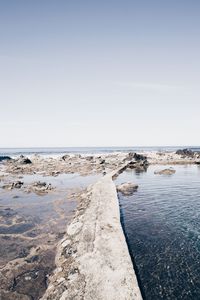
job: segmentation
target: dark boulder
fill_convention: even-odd
[[[0,156],[0,163],[2,161],[6,161],[11,160],[11,157],[7,156]]]
[[[195,153],[190,149],[180,149],[176,151],[177,156],[178,155],[190,157],[193,157]]]
[[[70,155],[66,154],[63,156],[62,155],[62,160],[64,160],[64,161],[70,158]]]
[[[98,163],[103,164],[105,163],[105,159],[100,159],[100,162]]]
[[[19,163],[24,165],[28,164],[32,164],[32,161],[27,157],[23,157],[25,156],[21,155],[18,161],[19,161]]]
[[[147,157],[143,155],[135,153],[134,154],[133,158],[137,161],[142,161],[147,160]]]

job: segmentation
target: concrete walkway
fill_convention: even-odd
[[[74,219],[67,229],[67,234],[58,247],[58,253],[56,262],[57,268],[51,279],[50,284],[42,300],[68,300],[72,299],[77,300],[81,299],[88,300],[128,300],[134,299],[140,300],[142,299],[133,267],[121,225],[119,207],[115,184],[113,182],[112,177],[122,169],[120,169],[105,176],[95,184],[89,188],[87,192],[83,197]]]

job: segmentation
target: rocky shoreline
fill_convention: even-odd
[[[23,300],[40,299],[43,293],[43,300],[63,299],[82,299],[87,300],[94,299],[142,299],[137,283],[120,222],[117,192],[112,179],[125,169],[134,169],[139,172],[145,172],[150,164],[155,164],[163,167],[154,174],[172,175],[176,171],[166,165],[187,164],[200,164],[200,153],[185,149],[173,152],[109,153],[98,155],[67,154],[59,157],[46,157],[35,155],[28,157],[21,156],[17,158],[0,157],[0,189],[3,198],[8,193],[13,193],[13,199],[17,204],[18,192],[39,197],[49,196],[54,197],[59,190],[56,186],[49,184],[49,178],[55,178],[67,174],[79,174],[83,176],[88,176],[96,174],[100,177],[96,184],[89,186],[85,192],[71,194],[78,200],[79,204],[71,224],[68,228],[66,233],[58,234],[48,244],[48,235],[34,236],[34,243],[29,233],[32,229],[32,221],[26,220],[19,214],[0,205],[0,227],[4,230],[0,235],[1,241],[10,249],[19,244],[19,248],[23,250],[24,246],[20,247],[22,237],[24,240],[24,232],[20,236],[6,230],[18,228],[27,231],[28,251],[23,253],[22,257],[12,258],[0,269],[0,280],[1,286],[0,295],[2,299]],[[116,189],[120,192],[128,195],[138,188],[132,183],[125,183]],[[35,279],[41,289],[40,293],[34,293],[34,287],[33,283]],[[26,182],[26,176],[41,179]],[[64,237],[56,249],[56,245],[63,234]],[[46,244],[42,246],[41,242],[43,238]],[[54,263],[55,251],[56,251],[56,260]],[[105,291],[110,291],[106,297]],[[62,218],[66,216],[63,211]],[[28,293],[31,289],[32,294]]]

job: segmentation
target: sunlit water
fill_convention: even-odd
[[[125,172],[117,179],[116,183],[120,183],[130,181],[138,184],[140,189],[131,196],[127,197],[119,195],[120,201],[122,221],[131,254],[137,273],[144,299],[150,300],[163,299],[200,299],[200,168],[197,166],[174,166],[176,172],[173,176],[155,175],[154,171],[158,169],[162,169],[167,167],[150,166],[146,172],[140,173],[136,173],[134,170]]]

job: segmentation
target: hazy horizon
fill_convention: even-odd
[[[139,147],[166,146],[183,146],[200,145],[200,139],[197,135],[200,124],[199,112],[200,108],[200,62],[199,58],[200,48],[200,1],[171,1],[163,2],[157,0],[147,1],[80,1],[49,0],[28,2],[24,0],[12,1],[0,1],[0,36],[1,40],[0,57],[0,125],[1,131],[0,148],[61,147],[120,147],[133,144]]]

